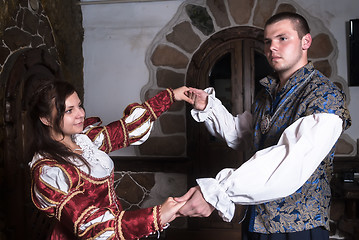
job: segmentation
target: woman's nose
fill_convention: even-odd
[[[85,116],[85,111],[82,107],[78,109],[78,113],[77,116],[80,117],[80,118]]]

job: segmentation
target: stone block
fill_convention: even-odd
[[[329,56],[332,52],[334,48],[330,40],[330,37],[326,34],[322,33],[320,34],[319,34],[313,38],[311,46],[308,51],[308,58],[325,58]]]
[[[254,0],[228,0],[228,5],[230,13],[232,17],[237,24],[247,24],[251,16],[253,5],[254,7]]]
[[[211,11],[215,19],[215,21],[219,27],[223,28],[224,27],[230,26],[230,21],[229,23],[228,15],[224,1],[211,0],[207,0],[207,4]]]
[[[174,27],[172,32],[166,36],[166,39],[170,42],[174,43],[175,44],[186,51],[186,52],[191,53],[195,51],[201,42],[201,40],[198,35],[194,32],[189,22],[182,22]]]
[[[10,51],[14,51],[18,49],[23,47],[30,46],[32,35],[26,32],[25,32],[20,29],[15,27],[16,28],[11,28],[6,30],[4,36],[4,41],[7,46],[12,50]]]
[[[330,78],[330,77],[332,73],[332,68],[328,60],[321,60],[323,61],[319,61],[313,62],[313,64],[315,67],[317,69],[327,77]]]
[[[35,35],[34,37],[33,35],[31,42],[31,46],[32,48],[36,48],[43,44],[43,39],[39,36]]]
[[[123,203],[129,207],[133,205],[139,206],[150,190],[155,184],[154,173],[144,173],[122,172],[116,172],[115,177],[115,191],[117,196],[121,198]]]
[[[37,34],[37,30],[39,26],[39,18],[38,16],[33,14],[30,10],[26,9],[24,11],[24,17],[23,24],[22,26],[24,31],[28,32],[33,35],[36,34]]]
[[[186,7],[186,12],[189,17],[191,20],[193,25],[205,35],[207,36],[214,32],[214,29],[213,20],[209,14],[208,13],[206,8],[201,6],[190,4],[189,3]]]
[[[174,71],[161,68],[160,67],[157,71],[156,75],[157,81],[158,86],[164,88],[172,88],[174,89],[180,87],[184,85],[185,74],[181,73],[174,72]]]
[[[275,7],[277,3],[277,0],[258,0],[254,12],[253,21],[253,25],[263,28],[265,23],[273,14]]]
[[[295,7],[290,4],[280,4],[277,9],[276,13],[285,12],[289,12],[296,13],[297,11]]]
[[[177,69],[186,68],[189,61],[188,57],[181,52],[174,48],[167,45],[159,45],[154,51],[151,57],[151,59],[152,63],[156,66],[167,66],[172,67]]]

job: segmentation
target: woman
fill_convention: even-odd
[[[32,185],[31,190],[32,199],[36,207],[48,215],[57,219],[57,223],[51,235],[51,239],[137,239],[162,230],[170,222],[176,218],[176,213],[182,205],[169,198],[161,205],[149,208],[130,211],[123,211],[120,203],[116,196],[113,185],[114,177],[114,165],[107,153],[132,144],[140,144],[148,138],[153,121],[171,106],[173,102],[183,100],[192,102],[186,95],[187,87],[182,87],[174,90],[170,89],[161,92],[143,104],[131,104],[125,110],[123,118],[106,126],[93,126],[97,118],[85,119],[85,113],[80,100],[73,86],[64,81],[56,81],[43,84],[36,90],[31,99],[28,112],[32,130],[30,149],[32,160],[29,164],[31,168]]]

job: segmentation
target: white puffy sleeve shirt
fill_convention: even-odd
[[[232,221],[235,209],[235,204],[249,205],[258,204],[288,196],[300,188],[311,175],[335,144],[342,132],[342,121],[340,117],[334,114],[320,113],[298,119],[283,132],[277,144],[259,151],[240,167],[236,169],[222,169],[215,178],[202,178],[197,180],[206,201],[216,208],[225,221]],[[251,131],[252,116],[248,112],[235,116],[228,112],[216,97],[213,87],[205,90],[209,95],[207,107],[202,111],[193,109],[191,113],[196,122],[204,122],[210,133],[215,136],[219,136],[226,141],[229,147],[236,148],[246,134]]]

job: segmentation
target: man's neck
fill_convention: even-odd
[[[296,72],[307,64],[309,63],[307,62],[304,64],[300,65],[300,67],[296,68],[294,69],[296,70],[286,71],[278,73],[279,83],[278,91],[279,90],[283,88],[283,87],[286,83]]]

